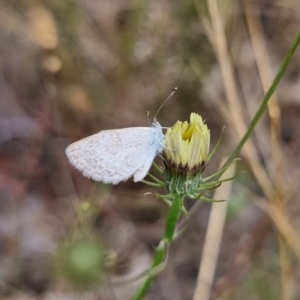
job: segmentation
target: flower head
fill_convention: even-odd
[[[174,189],[174,179],[176,182],[176,190],[178,190],[178,182],[185,181],[184,186],[190,186],[190,184],[194,185],[199,182],[200,178],[208,159],[210,140],[210,131],[207,126],[203,121],[200,115],[192,113],[190,117],[190,123],[186,122],[177,121],[175,125],[167,130],[164,142],[164,150],[163,154],[165,161],[165,179],[170,182],[169,189]]]
[[[101,283],[105,275],[105,247],[98,237],[75,237],[71,236],[62,242],[58,249],[55,264],[57,275],[65,278],[77,288],[84,289],[92,287]]]

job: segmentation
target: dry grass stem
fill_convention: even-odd
[[[263,28],[261,23],[259,7],[257,3],[250,2],[244,0],[243,3],[245,9],[248,28],[256,62],[257,67],[264,93],[266,93],[272,82],[273,75],[265,39],[263,35]],[[268,110],[270,118],[271,144],[273,172],[273,179],[278,195],[282,195],[283,187],[285,180],[282,175],[281,165],[282,161],[282,156],[280,144],[281,130],[281,114],[276,93],[274,93],[268,103]],[[293,292],[295,289],[293,277],[290,276],[292,267],[288,244],[283,237],[279,234],[279,250],[281,271],[282,289],[282,299],[285,300],[293,299]],[[278,210],[283,205],[282,200],[279,196],[274,204],[278,206]]]
[[[213,36],[215,40],[214,45],[216,45],[215,51],[220,65],[224,86],[227,102],[228,100],[228,118],[232,119],[233,124],[238,136],[237,140],[241,138],[246,131],[247,127],[245,123],[235,81],[233,69],[228,52],[226,37],[222,20],[218,5],[216,0],[208,0],[209,10],[213,26],[214,34]],[[273,198],[273,186],[260,162],[253,143],[249,140],[245,145],[243,152],[247,161],[251,167],[253,172],[268,198]]]
[[[200,262],[199,272],[196,287],[194,294],[193,300],[209,300],[218,258],[226,216],[227,208],[228,201],[225,201],[221,203],[212,203],[209,220],[204,243],[201,261]],[[232,181],[228,181],[230,182],[223,183],[220,188],[218,188],[214,194],[213,198],[218,199],[228,199],[231,193]],[[233,176],[236,168],[232,165],[222,178],[227,178]],[[225,161],[224,159],[220,166],[222,166]]]
[[[279,215],[280,221],[271,216],[275,224],[278,228],[282,236],[279,236],[279,247],[281,267],[282,287],[282,299],[287,300],[291,299],[291,294],[289,287],[293,287],[293,279],[291,280],[290,276],[286,276],[291,268],[289,262],[288,249],[285,241],[286,239],[298,257],[300,239],[293,228],[289,219],[282,201],[282,191],[286,190],[284,182],[285,180],[282,176],[281,166],[282,156],[280,143],[281,129],[280,111],[276,95],[273,96],[268,105],[268,109],[270,117],[271,145],[272,153],[271,168],[273,175],[270,180],[270,176],[260,162],[259,156],[252,142],[248,141],[243,150],[243,153],[258,182],[261,186],[268,201],[271,205],[270,210],[274,211],[274,214]],[[239,98],[231,60],[228,52],[228,48],[223,21],[219,6],[217,0],[208,0],[208,6],[212,24],[213,34],[210,33],[208,39],[213,39],[212,45],[216,53],[217,58],[220,65],[228,107],[228,113],[239,138],[241,138],[247,127],[244,121],[243,111]],[[272,75],[271,66],[263,34],[262,26],[259,20],[253,16],[257,16],[257,4],[248,1],[244,1],[247,23],[262,86],[265,94],[272,82]],[[291,233],[294,238],[293,242],[290,238]]]
[[[246,14],[246,18],[252,46],[262,86],[264,93],[266,93],[272,82],[274,76],[272,71],[271,64],[268,53],[266,42],[263,35],[263,30],[260,18],[254,17],[260,15],[259,12],[258,5],[254,3],[246,1],[243,1],[245,9]],[[268,103],[268,113],[269,111],[271,130],[272,160],[274,164],[274,176],[280,176],[281,154],[280,144],[281,128],[281,114],[276,93],[274,93],[271,97]],[[275,178],[277,187],[280,182],[281,181]]]
[[[257,205],[263,209],[271,218],[275,224],[281,234],[294,252],[299,261],[300,261],[300,242],[298,233],[291,223],[287,215],[284,211],[284,210],[279,208],[279,206],[272,202],[267,203],[257,202]]]

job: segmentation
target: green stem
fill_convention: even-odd
[[[176,228],[181,211],[182,205],[183,205],[184,195],[174,195],[173,201],[168,213],[167,218],[163,239],[160,243],[156,248],[154,259],[152,264],[152,268],[159,266],[164,260],[167,254],[167,250],[169,246],[173,240]],[[149,275],[145,281],[136,294],[133,300],[141,300],[146,294],[155,276],[156,275]]]
[[[146,294],[149,288],[151,283],[155,276],[156,275],[149,275],[143,284],[137,292],[133,300],[141,300]],[[153,268],[159,265],[163,262],[165,255],[165,246],[160,243],[156,248],[155,254],[151,268]]]
[[[181,211],[182,205],[183,205],[184,195],[176,194],[174,197],[173,201],[168,213],[165,229],[164,235],[163,239],[169,244],[172,242],[176,228]]]
[[[218,180],[223,174],[227,169],[223,167],[232,163],[232,162],[239,154],[241,150],[245,143],[253,132],[255,127],[260,119],[266,108],[269,100],[277,87],[281,79],[284,74],[291,59],[300,42],[300,33],[299,31],[282,63],[276,76],[271,86],[267,92],[264,98],[262,103],[259,108],[248,127],[248,129],[232,153],[222,167],[224,170],[223,172],[219,173],[215,180]]]

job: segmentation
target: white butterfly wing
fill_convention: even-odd
[[[151,127],[137,127],[113,130],[106,130],[81,140],[70,145],[66,150],[66,154],[72,165],[82,172],[84,176],[91,178],[96,181],[101,181],[105,183],[111,183],[116,184],[127,179],[133,175],[135,181],[140,181],[146,176],[156,155],[162,151],[163,147],[163,140],[164,136],[160,126],[153,126]]]

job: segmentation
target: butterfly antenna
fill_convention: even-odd
[[[155,121],[158,114],[167,101],[174,95],[177,90],[177,87],[174,87],[173,91],[171,93],[167,98],[161,105],[157,111],[154,117],[154,119]]]

